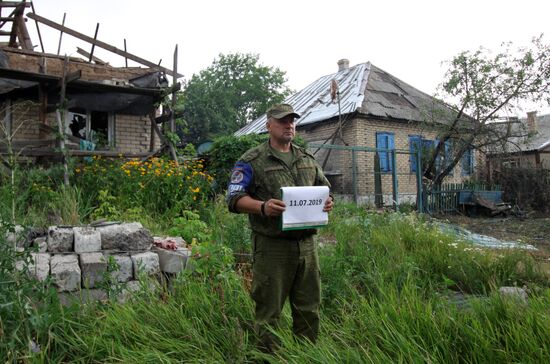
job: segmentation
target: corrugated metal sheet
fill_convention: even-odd
[[[341,111],[343,115],[358,112],[365,115],[401,120],[413,120],[420,121],[425,119],[426,111],[434,106],[434,98],[416,89],[368,62],[359,64],[348,69],[322,77],[305,88],[286,99],[285,103],[290,103],[301,116],[296,123],[297,127],[324,121],[338,116],[338,103],[331,100],[330,87],[332,80],[336,80],[339,86]],[[263,115],[235,133],[237,135],[266,132],[265,125],[267,116]]]
[[[289,97],[284,102],[293,105],[296,112],[300,114],[301,118],[297,119],[296,124],[298,126],[305,125],[329,119],[338,116],[338,103],[331,100],[330,87],[332,80],[336,80],[339,86],[340,96],[340,102],[342,114],[352,113],[356,111],[361,107],[364,97],[364,91],[369,72],[370,63],[362,63],[343,71],[322,77],[300,91]],[[237,135],[243,135],[251,133],[261,133],[266,132],[265,125],[267,116],[263,115],[247,125],[235,133]]]

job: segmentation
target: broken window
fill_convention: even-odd
[[[72,109],[67,114],[68,132],[74,136],[94,143],[97,149],[107,149],[115,146],[115,120],[114,113],[110,112],[93,111],[78,109]]]

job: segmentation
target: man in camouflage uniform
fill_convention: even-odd
[[[313,156],[303,149],[291,143],[295,134],[295,119],[300,117],[289,104],[278,104],[268,110],[266,127],[270,137],[269,141],[247,151],[239,160],[233,169],[228,188],[227,199],[229,211],[239,213],[248,213],[252,232],[253,266],[253,278],[251,295],[256,304],[255,317],[255,326],[260,342],[261,348],[270,352],[279,344],[268,327],[276,327],[287,296],[290,301],[293,320],[293,331],[296,336],[303,337],[315,342],[318,334],[319,326],[320,283],[317,249],[313,239],[316,229],[281,231],[281,215],[286,206],[281,199],[280,188],[288,186],[331,186]],[[331,211],[333,206],[332,197],[328,197],[322,211]]]

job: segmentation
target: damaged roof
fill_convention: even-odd
[[[425,121],[427,111],[441,103],[429,95],[420,91],[381,69],[368,62],[365,62],[320,78],[305,88],[289,97],[284,102],[293,105],[295,110],[302,117],[296,120],[297,127],[329,120],[339,116],[338,102],[331,97],[331,84],[334,79],[337,83],[340,95],[341,115],[356,113],[366,116],[401,121]],[[262,115],[235,133],[235,135],[240,135],[265,132],[266,115]]]
[[[509,138],[508,147],[510,152],[518,152],[541,151],[549,147],[550,147],[550,113],[545,115],[536,116],[537,131],[533,133],[530,133],[525,136]],[[515,123],[514,128],[520,129],[526,133],[528,127],[526,126],[527,120],[526,118],[521,118],[519,123]]]

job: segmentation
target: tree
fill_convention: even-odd
[[[285,73],[278,68],[266,66],[259,63],[259,56],[254,54],[220,54],[209,67],[191,78],[182,94],[183,104],[183,117],[187,125],[187,132],[182,138],[188,142],[198,143],[210,138],[231,133],[246,125],[250,121],[261,115],[271,105],[282,101],[291,91],[285,84]]]
[[[427,123],[438,131],[439,142],[434,147],[424,164],[423,176],[430,181],[430,186],[438,186],[460,161],[466,152],[471,149],[482,150],[491,146],[501,145],[514,136],[519,136],[518,131],[505,124],[495,125],[494,121],[509,120],[504,116],[519,108],[522,102],[529,101],[539,104],[543,102],[550,104],[550,45],[543,43],[542,35],[534,39],[529,46],[512,50],[512,43],[503,44],[503,50],[494,56],[488,51],[482,48],[474,52],[466,51],[459,54],[451,60],[444,81],[440,86],[443,95],[441,99],[452,100],[452,104],[444,105],[435,100],[426,119]]]

